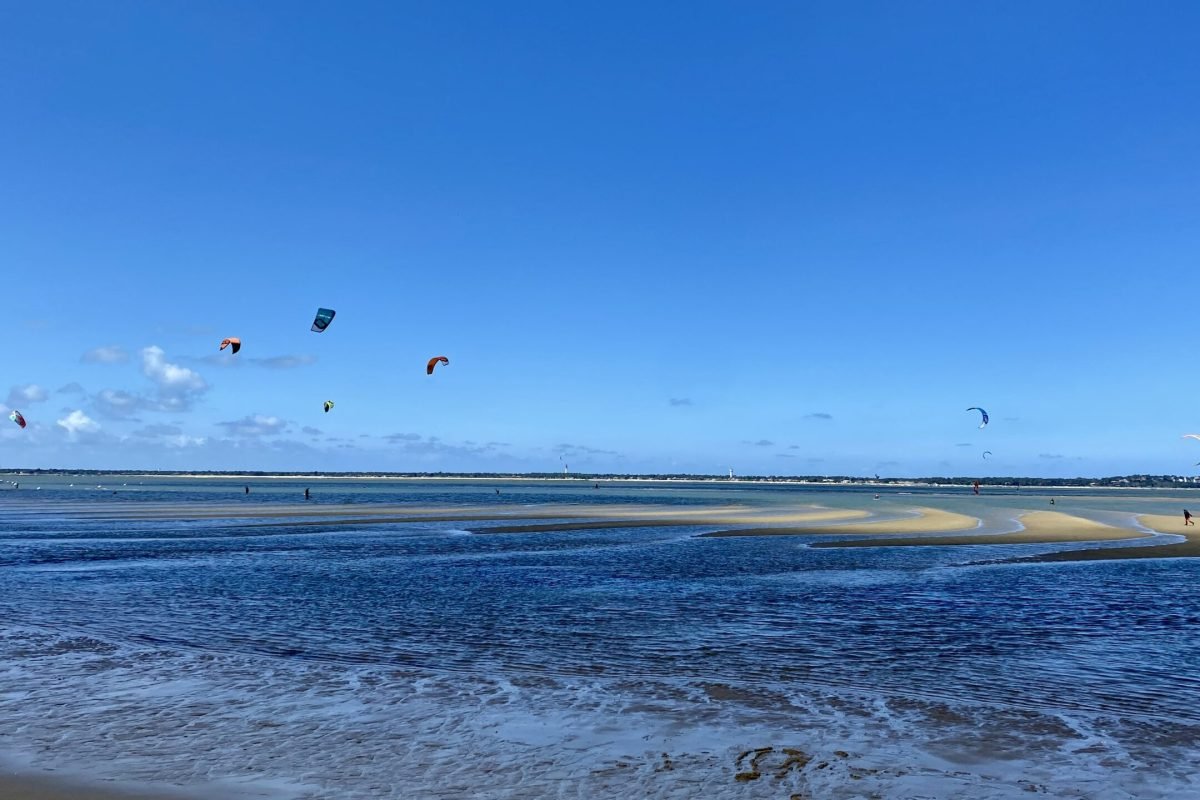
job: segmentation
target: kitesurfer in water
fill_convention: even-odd
[[[1192,519],[1192,516],[1188,510],[1185,508],[1183,512],[1185,521],[1185,526],[1191,525],[1192,527],[1195,524]]]
[[[305,499],[308,500],[310,499],[310,492],[309,488],[306,488],[304,494]]]
[[[1053,498],[1050,499],[1050,504],[1053,505],[1055,505],[1055,499]]]
[[[247,496],[250,492],[250,491],[248,486],[247,484],[244,488],[244,492]]]

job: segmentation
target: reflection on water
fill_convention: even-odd
[[[4,749],[49,764],[100,765],[122,777],[189,782],[239,778],[255,791],[319,797],[570,796],[788,797],[791,791],[826,797],[1015,797],[1040,788],[1059,796],[1184,797],[1200,789],[1194,768],[1200,734],[1200,564],[1183,560],[999,566],[973,563],[1047,547],[810,549],[798,538],[699,539],[704,528],[647,528],[476,536],[445,522],[346,527],[239,527],[227,521],[108,521],[77,517],[78,507],[137,502],[231,503],[235,487],[167,481],[122,498],[60,486],[40,497],[0,495],[0,710],[17,724],[0,739]],[[845,508],[870,502],[857,493],[772,488],[532,485],[323,482],[316,494],[322,502],[504,503],[819,504]],[[1108,493],[1061,501],[1072,513],[1105,514],[1172,510],[1178,501],[1160,494]],[[1041,500],[927,492],[913,502],[1000,519]],[[253,491],[246,503],[277,503],[305,483]]]

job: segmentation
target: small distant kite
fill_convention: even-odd
[[[16,423],[20,428],[24,429],[26,426],[26,421],[20,412],[16,410],[12,410],[9,416],[9,419]]]
[[[982,455],[985,460],[989,455],[992,455],[992,451],[984,451]]]
[[[1200,440],[1200,434],[1186,434],[1181,437],[1182,438],[1190,438]]]
[[[966,411],[978,411],[981,413],[982,421],[978,428],[983,429],[989,424],[989,415],[984,409],[977,407],[968,407]]]
[[[328,400],[323,403],[323,408],[325,413],[328,413],[333,407],[334,409],[335,404],[332,400]]]
[[[241,347],[241,343],[240,338],[232,337],[223,339],[218,349],[223,350],[230,346],[231,349],[231,353],[234,354],[238,353]]]
[[[312,324],[311,331],[320,333],[324,331],[332,321],[336,313],[333,309],[319,308]]]
[[[444,356],[435,356],[428,361],[427,366],[427,375],[433,375],[435,367],[439,362],[445,365],[449,364],[448,358]]]

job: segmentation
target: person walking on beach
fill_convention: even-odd
[[[1185,526],[1194,526],[1194,521],[1192,520],[1192,516],[1188,510],[1185,508],[1183,512],[1185,521]]]

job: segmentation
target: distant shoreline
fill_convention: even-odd
[[[969,477],[907,478],[873,479],[854,476],[748,476],[731,478],[723,475],[652,475],[519,473],[273,472],[205,471],[195,472],[136,470],[0,469],[0,476],[21,477],[88,477],[173,478],[200,480],[280,481],[284,480],[433,481],[523,482],[540,483],[572,482],[583,483],[649,483],[664,484],[695,483],[725,485],[790,485],[828,487],[964,489],[971,487],[976,478]],[[1063,483],[1048,482],[1062,479],[997,477],[979,478],[981,488],[1073,491],[1093,489],[1200,489],[1200,481],[1185,480],[1180,476],[1135,475],[1068,479]]]

